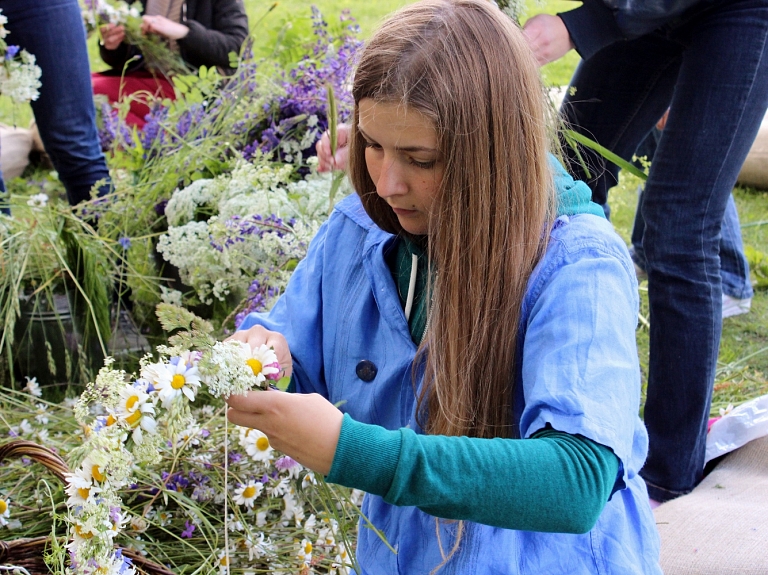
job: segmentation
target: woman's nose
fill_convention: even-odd
[[[399,165],[397,161],[393,160],[384,159],[376,184],[377,193],[382,197],[387,197],[407,193],[408,188]]]

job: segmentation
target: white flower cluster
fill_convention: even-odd
[[[17,46],[8,46],[4,39],[10,32],[4,26],[9,22],[0,9],[0,58],[2,62],[0,66],[0,94],[7,96],[16,102],[23,103],[35,100],[39,97],[41,70],[36,64],[35,56]]]
[[[236,341],[216,342],[213,348],[203,353],[199,363],[199,369],[211,394],[218,397],[227,398],[231,395],[244,394],[248,391],[257,387],[264,388],[269,380],[278,379],[280,368],[277,358],[273,349],[263,344],[254,350],[247,344]]]
[[[202,208],[226,218],[236,215],[259,214],[279,214],[294,215],[290,207],[291,203],[285,192],[285,188],[293,172],[292,166],[268,163],[262,157],[257,157],[254,164],[243,160],[238,162],[232,172],[221,175],[214,179],[202,179],[194,182],[185,188],[176,190],[166,206],[165,212],[169,225],[174,226],[182,225],[195,219],[197,211]],[[234,201],[232,205],[227,208],[226,203]]]
[[[111,2],[107,0],[85,0],[81,13],[86,27],[89,31],[94,30],[100,26],[107,23],[117,25],[126,23],[132,18],[137,19],[141,17],[142,8],[140,2],[135,2],[131,4],[121,0]]]
[[[276,294],[282,291],[296,262],[303,258],[310,240],[332,207],[330,197],[331,175],[311,173],[306,179],[296,182],[286,182],[292,167],[285,165],[277,168],[265,163],[254,165],[242,160],[231,174],[220,176],[213,180],[198,180],[185,189],[176,191],[166,207],[166,214],[171,227],[160,239],[157,248],[165,260],[177,267],[183,282],[195,289],[199,300],[211,304],[215,298],[223,301],[231,292],[241,298],[253,280],[258,278],[261,284],[271,286]],[[207,221],[191,221],[204,210],[213,213]],[[339,197],[349,192],[349,188],[344,188]],[[275,218],[280,218],[282,224],[277,226]]]

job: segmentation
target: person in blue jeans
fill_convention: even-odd
[[[556,15],[536,15],[525,23],[525,32],[540,64],[555,60],[574,47],[582,57],[560,111],[572,126],[627,160],[669,106],[669,119],[661,136],[639,209],[646,224],[642,244],[645,253],[650,311],[650,356],[645,417],[650,441],[649,456],[641,473],[654,500],[662,502],[690,492],[702,478],[707,426],[722,325],[721,229],[730,194],[768,106],[768,0],[672,0],[665,2],[618,0],[585,0],[579,8]],[[572,160],[575,176],[589,182],[595,202],[606,205],[608,189],[615,184],[617,168],[588,151],[582,151],[592,168],[590,177]]]
[[[749,312],[753,293],[748,262],[744,252],[738,214],[733,194],[729,196],[721,231],[720,254],[723,300],[722,319]],[[647,277],[645,254],[642,244],[645,227],[641,206],[643,186],[638,188],[638,204],[632,229],[630,254],[638,269],[638,277]],[[634,154],[639,158],[644,157],[649,161],[653,160],[667,115],[665,115],[643,141]]]
[[[96,182],[104,181],[99,193],[107,193],[110,185],[110,176],[98,139],[84,26],[77,0],[0,0],[0,7],[8,20],[7,28],[11,31],[5,41],[19,46],[34,55],[42,73],[39,99],[30,103],[43,144],[66,190],[69,203],[74,205],[90,198],[91,189]]]
[[[252,346],[271,345],[290,380],[288,391],[259,391],[228,398],[230,422],[264,431],[272,445],[332,482],[366,491],[362,512],[375,529],[359,524],[357,554],[361,575],[409,574],[516,575],[660,574],[658,538],[645,484],[638,474],[647,450],[647,435],[639,416],[640,375],[635,338],[639,293],[630,254],[583,182],[575,182],[548,152],[553,145],[539,73],[520,29],[488,0],[432,0],[411,4],[386,20],[364,49],[353,82],[354,113],[349,135],[349,175],[356,192],[340,202],[318,232],[270,313],[247,315],[232,339]]]

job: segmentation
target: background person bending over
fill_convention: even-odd
[[[543,91],[535,63],[519,29],[491,3],[484,0],[433,0],[414,4],[389,17],[364,50],[353,84],[355,107],[349,146],[351,180],[357,193],[341,201],[315,237],[282,296],[268,314],[249,314],[233,337],[252,346],[273,345],[295,393],[259,392],[229,398],[230,421],[266,432],[272,445],[332,481],[366,491],[363,512],[398,553],[394,554],[372,529],[359,528],[357,558],[365,574],[445,572],[467,574],[507,573],[592,574],[596,571],[629,574],[658,574],[658,539],[644,482],[637,474],[646,454],[647,434],[638,416],[640,384],[635,335],[638,300],[637,284],[628,251],[590,195],[589,187],[570,178],[550,155]]]
[[[217,67],[226,73],[231,72],[229,53],[238,53],[248,33],[248,22],[242,0],[142,0],[144,11],[142,33],[157,35],[167,40],[170,48],[178,52],[182,59],[193,68],[202,66]],[[170,98],[175,98],[172,83],[158,71],[148,69],[142,58],[131,60],[140,54],[139,49],[125,42],[124,26],[106,25],[101,28],[102,42],[100,48],[101,58],[112,68],[107,72],[92,74],[93,93],[106,95],[112,103],[138,92]],[[128,124],[142,127],[149,110],[143,99],[133,97],[126,120]]]
[[[669,2],[622,0],[585,0],[579,8],[555,16],[536,15],[525,23],[525,32],[540,64],[553,61],[575,47],[582,57],[560,111],[572,127],[628,160],[669,106],[669,118],[662,133],[639,208],[646,225],[642,240],[648,278],[650,314],[650,356],[645,421],[650,437],[649,457],[641,473],[654,500],[665,501],[690,492],[702,478],[707,427],[722,325],[722,286],[720,253],[721,228],[728,199],[768,106],[768,0],[733,0],[725,1],[673,0]],[[593,170],[589,179],[576,159],[571,162],[576,177],[589,182],[594,201],[606,205],[608,189],[616,183],[617,167],[611,164]],[[605,164],[596,154],[583,150],[592,167]]]

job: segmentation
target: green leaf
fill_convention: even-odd
[[[564,129],[563,132],[569,140],[573,140],[582,145],[595,151],[607,160],[615,164],[621,169],[625,170],[644,181],[647,180],[647,174],[632,164],[591,139],[581,134],[569,129]]]

